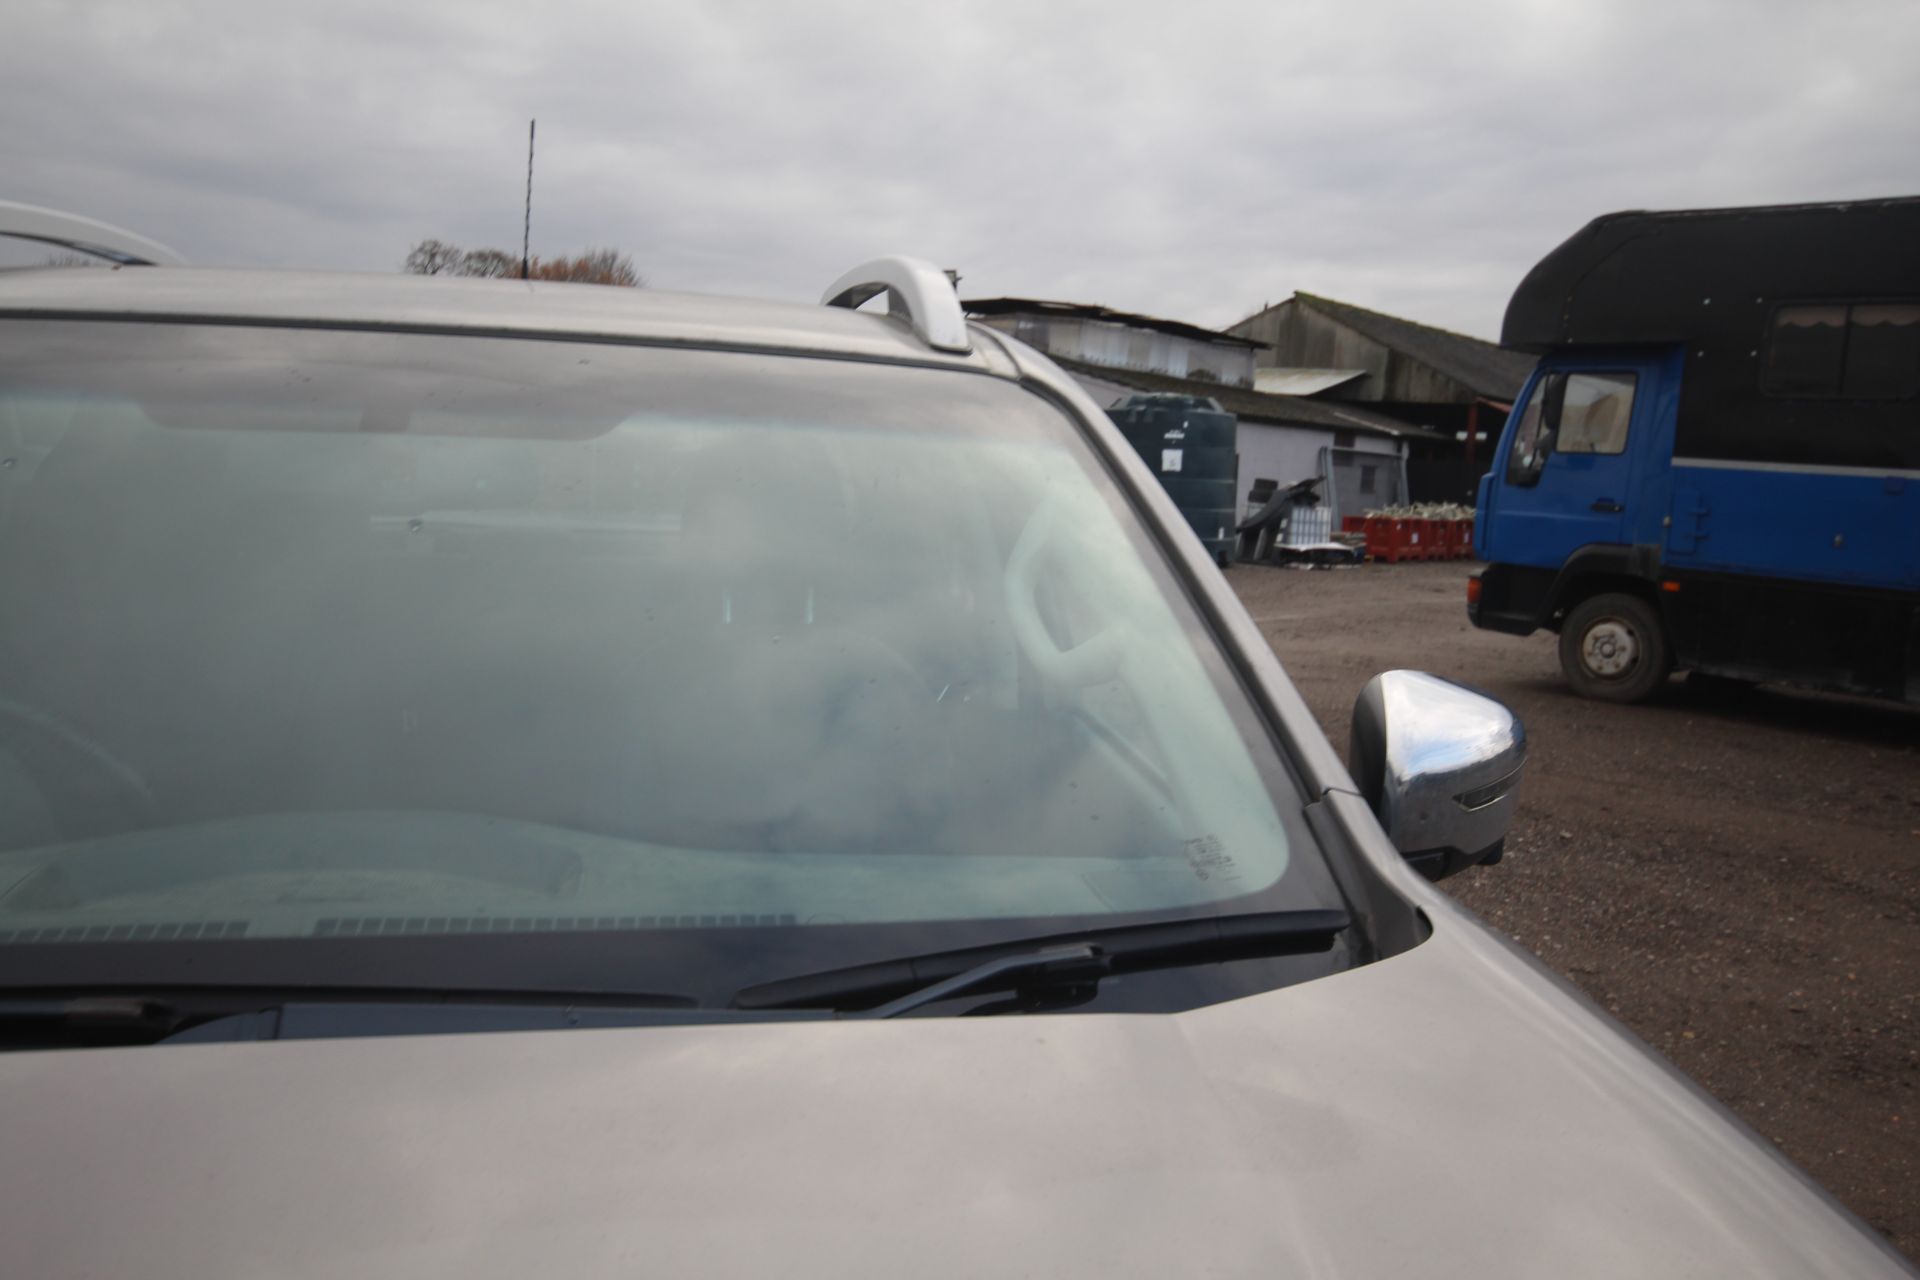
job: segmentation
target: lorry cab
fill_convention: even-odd
[[[1649,696],[1676,666],[1743,682],[1774,680],[1920,702],[1920,260],[1909,249],[1920,235],[1920,198],[1851,204],[1602,217],[1548,256],[1524,280],[1508,310],[1502,342],[1541,356],[1512,411],[1479,492],[1475,551],[1489,566],[1469,587],[1469,614],[1476,626],[1523,635],[1544,628],[1559,632],[1562,667],[1577,692],[1624,702]]]
[[[1480,481],[1479,510],[1498,518],[1486,521],[1482,558],[1555,570],[1587,549],[1657,543],[1670,489],[1665,462],[1671,451],[1679,352],[1622,348],[1617,350],[1562,355],[1541,363],[1517,401],[1492,471]]]

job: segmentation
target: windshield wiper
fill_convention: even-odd
[[[890,1018],[935,1001],[977,991],[1094,986],[1108,975],[1239,959],[1325,952],[1352,923],[1347,911],[1334,909],[1304,909],[1135,924],[906,957],[773,981],[740,989],[729,1004],[739,1010],[828,1009],[856,1011],[846,1016]]]
[[[536,990],[422,990],[369,987],[256,987],[244,985],[145,989],[131,983],[123,989],[44,990],[0,996],[0,1048],[149,1044],[165,1041],[318,1038],[340,1035],[618,1025],[698,1017],[692,997],[633,992],[559,992]]]

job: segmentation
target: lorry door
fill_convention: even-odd
[[[1583,358],[1577,365],[1545,360],[1517,405],[1503,438],[1503,451],[1483,483],[1482,518],[1485,545],[1479,549],[1486,560],[1556,569],[1577,549],[1594,544],[1627,544],[1647,513],[1635,511],[1636,454],[1645,454],[1658,425],[1654,421],[1660,363],[1652,360],[1591,361]]]

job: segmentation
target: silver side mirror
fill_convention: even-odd
[[[1379,674],[1365,685],[1353,709],[1349,769],[1387,834],[1415,868],[1434,880],[1477,864],[1498,862],[1513,815],[1514,797],[1526,755],[1525,731],[1519,719],[1504,704],[1462,685],[1420,671],[1396,670]]]

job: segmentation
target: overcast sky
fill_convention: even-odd
[[[0,197],[86,212],[166,242],[200,263],[392,270],[420,237],[519,249],[527,118],[540,119],[532,226],[536,254],[616,245],[660,288],[812,299],[841,270],[880,252],[910,252],[964,272],[966,294],[1059,297],[1222,326],[1301,288],[1491,338],[1513,285],[1531,263],[1593,215],[1607,211],[1920,193],[1920,4],[1914,0],[1382,3],[1046,2],[527,3],[35,3],[7,0],[0,13]]]

